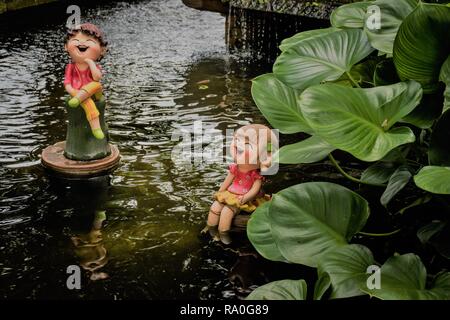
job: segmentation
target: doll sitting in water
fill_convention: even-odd
[[[225,244],[231,243],[229,232],[234,217],[242,210],[249,212],[253,212],[260,204],[270,199],[270,196],[264,194],[262,190],[263,178],[261,171],[267,170],[271,165],[271,144],[276,142],[276,137],[267,126],[256,124],[244,126],[237,130],[230,146],[234,163],[230,165],[228,174],[221,186],[219,190],[214,196],[215,200],[211,207],[208,215],[207,224],[203,232],[209,232],[212,237],[216,240],[220,239]]]
[[[72,97],[68,102],[69,107],[77,108],[80,104],[85,113],[94,137],[102,140],[105,136],[101,128],[99,118],[99,112],[93,98],[98,102],[102,97],[102,87],[100,83],[102,76],[102,72],[100,66],[95,63],[102,58],[106,51],[107,44],[101,31],[97,26],[89,23],[79,25],[75,28],[68,31],[65,47],[73,62],[66,65],[64,85],[66,90]]]

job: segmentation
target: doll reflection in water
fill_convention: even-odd
[[[234,217],[242,210],[248,212],[252,212],[261,204],[266,201],[270,200],[270,196],[265,194],[262,190],[262,186],[264,177],[260,174],[271,167],[272,157],[271,148],[272,144],[278,144],[276,137],[268,127],[258,124],[254,124],[244,126],[237,130],[233,138],[230,148],[234,163],[229,166],[228,174],[221,186],[219,190],[214,196],[215,200],[210,209],[207,221],[207,226],[201,231],[204,233],[208,232],[216,241],[220,240],[225,244],[231,244],[231,239],[229,233]]]
[[[101,231],[102,224],[106,218],[106,215],[104,211],[97,211],[95,214],[95,218],[93,222],[91,230],[86,234],[81,234],[71,237],[72,242],[75,248],[75,252],[80,260],[79,262],[80,266],[90,274],[90,280],[94,281],[106,279],[108,278],[108,274],[99,270],[108,263],[107,251],[103,243],[103,239]]]

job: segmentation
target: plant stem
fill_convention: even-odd
[[[390,236],[395,234],[401,231],[401,229],[397,229],[391,232],[385,233],[375,233],[361,232],[363,231],[358,232],[359,234],[367,236],[380,237]]]
[[[343,176],[352,181],[356,183],[359,183],[374,186],[382,187],[386,187],[386,185],[384,184],[378,184],[366,182],[359,179],[355,178],[351,176],[343,170],[337,162],[335,158],[333,157],[331,153],[328,156],[331,161],[333,164]]]
[[[355,79],[351,76],[350,72],[346,71],[346,74],[350,80],[356,87],[361,88],[357,81],[355,81]]]

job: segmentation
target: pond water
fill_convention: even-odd
[[[65,110],[62,103],[65,93],[62,86],[64,68],[69,59],[63,50],[65,7],[53,5],[0,16],[0,283],[0,298],[91,298],[124,299],[130,298],[169,299],[199,298],[236,299],[238,295],[229,278],[235,264],[240,258],[235,249],[230,250],[199,237],[213,195],[226,175],[226,163],[204,164],[190,170],[177,166],[171,159],[172,150],[180,141],[170,139],[176,131],[192,128],[194,121],[201,120],[204,127],[222,131],[252,122],[266,123],[250,97],[250,78],[266,71],[256,64],[240,63],[241,57],[228,55],[225,44],[225,18],[219,14],[197,11],[186,7],[178,0],[154,0],[148,1],[93,4],[82,7],[82,18],[103,28],[109,42],[109,52],[101,64],[106,73],[103,82],[108,103],[106,118],[109,125],[111,141],[119,147],[122,157],[121,166],[110,176],[83,181],[70,181],[53,178],[41,168],[39,156],[43,148],[65,138]],[[70,264],[83,266],[82,290],[68,290],[66,286],[66,269]],[[257,268],[275,268],[262,262],[253,265],[250,258],[244,258],[244,269],[250,265],[249,275],[263,277],[262,282],[276,278],[275,272],[266,277]],[[275,191],[286,185],[286,171],[268,182],[268,191]],[[197,83],[208,79],[207,88]],[[248,247],[244,237],[241,241],[242,247]]]

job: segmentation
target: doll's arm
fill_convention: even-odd
[[[226,178],[222,184],[219,190],[219,192],[224,191],[230,186],[233,181],[234,177],[234,175],[230,172],[228,172],[228,174]]]
[[[85,61],[88,65],[90,69],[92,76],[93,80],[96,81],[100,81],[102,77],[102,73],[98,68],[95,63],[92,59],[86,58]]]
[[[65,87],[66,91],[72,96],[75,96],[77,94],[77,90],[74,89],[71,84],[66,84]]]
[[[251,188],[247,193],[242,196],[241,200],[241,204],[243,204],[254,199],[258,194],[261,189],[262,185],[262,180],[260,179],[256,179],[258,180],[255,180]]]

